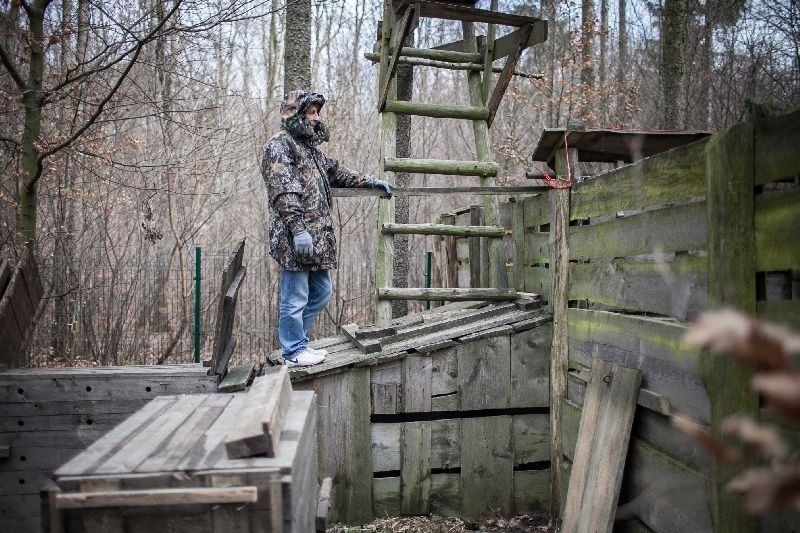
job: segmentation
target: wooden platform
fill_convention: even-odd
[[[40,490],[57,467],[69,460],[155,397],[164,394],[208,393],[216,391],[217,378],[206,374],[207,369],[198,365],[172,365],[72,368],[10,369],[0,373],[0,449],[7,449],[6,457],[0,457],[0,531],[31,532],[41,532]]]
[[[313,531],[316,517],[318,489],[316,451],[316,408],[313,392],[292,392],[284,427],[274,457],[229,458],[225,450],[225,440],[251,399],[247,393],[164,396],[156,398],[86,450],[56,471],[54,479],[59,489],[51,493],[52,519],[67,531],[137,531],[184,531],[201,532],[241,530],[272,532],[289,531]],[[162,497],[147,499],[145,494],[154,492]]]

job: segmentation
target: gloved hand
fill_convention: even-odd
[[[294,251],[298,256],[307,258],[312,256],[313,250],[313,246],[312,239],[308,231],[305,230],[293,236],[294,244]]]
[[[391,184],[386,181],[377,179],[373,177],[372,180],[372,188],[382,188],[390,198],[392,196],[393,188]]]

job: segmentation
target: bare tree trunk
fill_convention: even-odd
[[[616,110],[618,118],[621,122],[624,115],[627,102],[626,93],[627,92],[625,71],[628,66],[628,43],[627,20],[627,4],[626,0],[619,0],[618,7],[618,59],[615,88],[617,95]]]
[[[713,18],[713,8],[712,3],[707,1],[705,5],[705,17],[703,29],[703,39],[701,65],[702,65],[702,72],[700,82],[700,107],[696,126],[703,129],[710,128],[711,114],[712,84],[714,65],[713,38],[714,23]]]
[[[608,97],[608,90],[606,86],[607,80],[607,64],[608,32],[608,0],[601,0],[600,5],[600,31],[599,70],[599,88],[602,92],[601,105],[601,110],[603,114],[602,120],[606,123],[608,113],[607,109]]]
[[[685,5],[684,0],[665,0],[664,4],[661,31],[662,61],[661,66],[662,85],[663,127],[669,129],[679,129],[684,127],[685,121],[685,105],[683,83],[683,54]]]
[[[392,282],[394,287],[408,287],[409,267],[409,235],[395,235],[394,244],[395,249]],[[406,158],[411,157],[411,115],[397,115],[396,150],[396,157]],[[400,65],[397,70],[397,100],[411,101],[413,92],[413,67],[409,65]],[[396,197],[395,202],[395,221],[400,224],[409,223],[409,197]],[[408,314],[408,302],[404,300],[397,300],[392,302],[392,316],[396,318]],[[396,187],[405,188],[411,185],[412,176],[408,173],[396,173]],[[413,35],[409,35],[406,46],[413,46]]]
[[[311,45],[311,0],[292,0],[286,4],[286,17],[284,41],[284,93],[297,89],[310,89],[311,79],[311,67],[310,63]]]
[[[548,72],[547,81],[548,85],[547,100],[547,122],[546,126],[553,127],[557,125],[555,121],[555,111],[554,84],[556,68],[556,40],[555,30],[557,27],[556,20],[556,0],[547,0],[545,3],[545,15],[549,21],[548,32],[549,33],[546,46],[548,51]]]
[[[591,112],[591,92],[595,81],[594,58],[595,20],[594,7],[594,0],[582,0],[582,21],[581,44],[581,68],[580,77],[582,102],[580,108],[581,120],[587,120]]]

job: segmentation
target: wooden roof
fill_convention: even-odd
[[[582,131],[550,128],[544,130],[532,156],[533,161],[544,161],[553,168],[555,152],[564,145],[565,131],[568,148],[578,148],[578,160],[586,162],[613,162],[622,161],[629,163],[694,142],[709,136],[709,132],[693,131],[648,131],[591,129]]]
[[[291,368],[290,375],[295,382],[343,371],[350,367],[375,365],[404,358],[410,353],[429,353],[459,344],[489,337],[527,330],[551,321],[552,317],[537,307],[542,303],[537,300],[520,300],[511,303],[489,304],[485,302],[457,302],[397,319],[387,328],[366,327],[357,329],[357,334],[363,333],[363,341],[346,334],[319,340],[311,343],[311,348],[325,348],[329,353],[325,362],[316,366]],[[268,360],[271,364],[283,364],[280,349],[269,353]]]

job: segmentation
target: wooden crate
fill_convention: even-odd
[[[79,455],[56,471],[55,484],[45,496],[52,531],[77,532],[109,531],[122,532],[188,531],[195,532],[239,531],[268,532],[313,531],[318,493],[316,435],[316,405],[314,392],[297,391],[292,393],[276,456],[230,459],[225,452],[225,437],[234,426],[249,397],[246,393],[167,396],[156,398]]]

